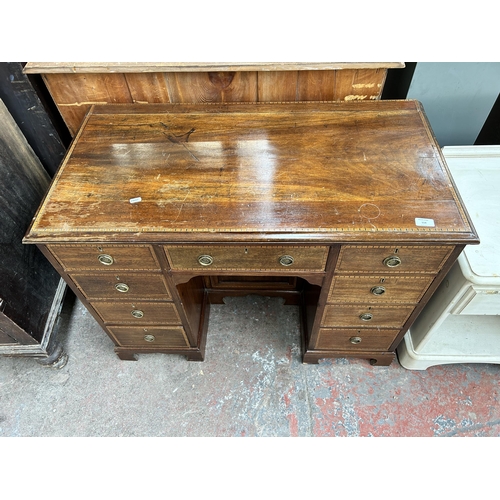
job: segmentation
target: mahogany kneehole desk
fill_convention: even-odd
[[[188,360],[203,360],[210,303],[220,303],[224,296],[254,294],[284,297],[285,303],[300,305],[304,363],[317,363],[320,358],[348,357],[365,358],[378,365],[390,365],[400,340],[466,245],[479,241],[461,201],[420,104],[415,101],[377,101],[345,103],[98,105],[92,107],[73,142],[23,242],[37,244],[114,342],[120,359],[134,359],[137,353],[173,353],[186,355]]]

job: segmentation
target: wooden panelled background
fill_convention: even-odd
[[[403,68],[403,63],[316,63],[217,64],[205,63],[192,64],[158,63],[27,63],[24,73],[41,74],[50,93],[73,137],[91,105],[99,103],[180,103],[336,101],[380,99],[383,90],[388,68]]]

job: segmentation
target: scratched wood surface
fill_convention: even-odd
[[[242,240],[269,240],[286,234],[297,239],[324,241],[346,238],[350,241],[474,241],[476,236],[461,205],[437,145],[433,138],[419,103],[415,101],[370,101],[351,103],[336,103],[172,105],[130,105],[96,106],[83,126],[40,211],[26,242],[92,239],[93,234],[107,235],[110,241],[189,241],[189,234],[197,233],[196,239],[221,240],[226,232]],[[434,227],[418,227],[414,218],[432,219]]]
[[[98,103],[193,103],[216,102],[277,102],[375,100],[380,98],[388,69],[403,67],[401,63],[217,63],[29,63],[25,66],[25,72],[42,74],[47,87],[72,135],[75,135],[91,105]]]

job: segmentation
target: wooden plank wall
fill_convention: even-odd
[[[342,69],[301,69],[285,70],[268,67],[264,70],[232,71],[187,71],[152,71],[146,67],[140,73],[133,67],[106,68],[108,72],[95,72],[95,68],[79,68],[73,72],[60,72],[61,68],[49,69],[34,66],[28,67],[28,72],[40,71],[49,90],[70,132],[74,136],[90,106],[99,103],[166,103],[269,102],[326,101],[380,99],[389,66],[379,67],[375,64],[369,64],[365,67],[352,64]]]

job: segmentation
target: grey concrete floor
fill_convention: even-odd
[[[0,437],[218,437],[243,436],[276,437],[301,436],[307,437],[354,436],[500,436],[500,368],[495,365],[448,365],[417,372],[405,370],[395,361],[390,367],[373,367],[365,360],[325,360],[316,365],[301,364],[297,307],[282,306],[280,299],[251,296],[243,298],[228,298],[225,305],[212,305],[205,362],[189,362],[182,356],[158,354],[138,355],[138,361],[122,361],[114,354],[112,342],[78,300],[66,305],[60,319],[58,337],[68,355],[68,363],[60,369],[46,367],[29,358],[0,358]]]

